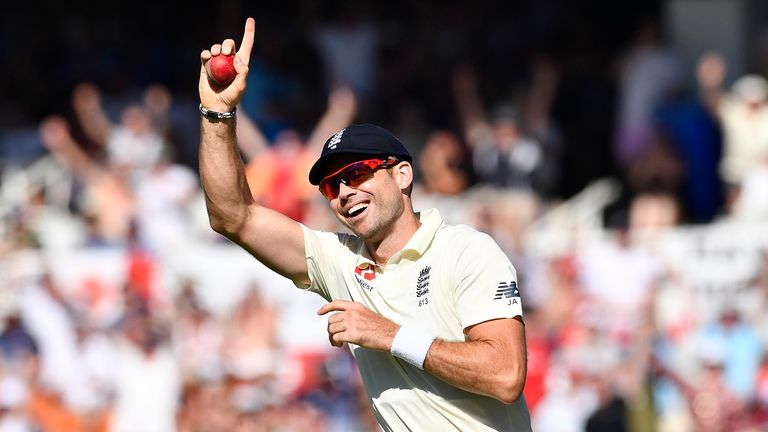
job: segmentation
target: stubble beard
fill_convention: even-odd
[[[354,228],[351,224],[347,224],[346,221],[342,221],[353,233],[363,240],[367,242],[379,243],[391,232],[397,220],[404,211],[404,205],[401,199],[395,199],[391,202],[377,203],[372,203],[371,207],[377,213],[365,216],[370,219],[369,229],[365,231],[360,231]]]

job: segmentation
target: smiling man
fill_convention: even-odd
[[[317,313],[328,314],[328,338],[334,346],[348,345],[359,367],[373,412],[384,431],[426,430],[457,431],[531,431],[530,418],[522,392],[526,374],[525,334],[515,269],[496,243],[487,235],[466,226],[447,226],[436,209],[415,213],[410,199],[413,180],[412,158],[399,140],[383,128],[368,124],[352,124],[329,138],[309,175],[310,182],[317,185],[336,216],[353,234],[316,231],[253,201],[236,146],[235,108],[244,94],[255,28],[254,20],[247,19],[244,37],[235,59],[236,79],[226,87],[218,87],[206,76],[205,65],[213,56],[235,54],[235,43],[231,38],[202,52],[199,84],[201,120],[200,170],[211,226],[276,272],[292,280],[296,286],[316,293],[329,301]]]

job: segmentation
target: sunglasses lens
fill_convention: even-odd
[[[345,185],[350,186],[348,187],[356,188],[366,181],[370,179],[374,175],[375,171],[372,169],[364,165],[360,165],[362,166],[357,166],[349,170],[345,170],[340,176]]]
[[[339,189],[339,185],[338,181],[334,181],[334,179],[325,179],[319,184],[319,188],[324,197],[329,200],[332,200],[338,196]]]
[[[322,194],[329,200],[333,200],[338,196],[339,192],[340,182],[352,188],[356,188],[373,177],[377,169],[384,167],[385,161],[375,159],[356,162],[349,165],[343,168],[339,171],[327,177],[320,182],[319,187]]]

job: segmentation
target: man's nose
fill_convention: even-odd
[[[349,186],[343,182],[339,182],[339,197],[340,199],[350,197],[348,196],[353,195],[356,193],[356,189]]]

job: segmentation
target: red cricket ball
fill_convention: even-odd
[[[209,79],[218,85],[223,86],[227,85],[233,81],[237,74],[234,67],[234,55],[222,55],[212,57],[206,64],[206,69]]]

